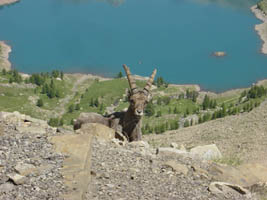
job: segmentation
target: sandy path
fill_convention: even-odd
[[[56,115],[58,116],[62,116],[67,110],[66,106],[74,97],[76,93],[77,92],[78,92],[80,88],[79,88],[83,83],[89,79],[93,78],[92,77],[87,75],[81,75],[81,77],[77,78],[73,85],[72,90],[71,88],[71,93],[73,94],[69,95],[68,95],[64,98],[59,101],[59,106],[56,110]],[[83,88],[84,90],[86,89],[84,88]]]

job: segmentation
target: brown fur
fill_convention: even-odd
[[[152,74],[145,88],[141,90],[137,90],[135,82],[132,78],[128,67],[124,64],[124,69],[125,69],[131,90],[130,90],[128,98],[130,104],[126,112],[116,112],[108,116],[102,116],[96,113],[82,113],[79,117],[74,123],[74,130],[81,128],[82,124],[87,123],[99,123],[103,124],[112,128],[117,132],[123,133],[124,136],[130,141],[136,141],[141,140],[141,134],[142,136],[141,130],[142,122],[141,120],[144,113],[144,110],[151,97],[149,91],[156,73],[156,69]]]

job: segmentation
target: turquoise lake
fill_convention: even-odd
[[[233,88],[245,87],[261,79],[267,78],[267,56],[260,53],[261,42],[253,27],[260,22],[249,10],[250,6],[254,5],[257,1],[249,0],[238,0],[234,1],[226,0],[211,1],[207,0],[105,0],[101,1],[85,0],[21,0],[21,2],[0,8],[0,39],[5,41],[13,47],[10,57],[13,67],[23,72],[30,73],[46,71],[57,69],[67,72],[79,72],[99,74],[107,76],[112,76],[122,70],[122,64],[126,64],[130,67],[132,72],[141,75],[150,75],[154,67],[158,69],[158,75],[163,77],[171,83],[184,84],[198,84],[204,89],[216,91],[222,91]],[[226,51],[227,57],[217,58],[210,55],[215,51]]]

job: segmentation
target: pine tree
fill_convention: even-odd
[[[62,70],[60,73],[60,77],[62,81],[64,78],[64,74]]]
[[[154,115],[155,114],[154,105],[150,102],[149,102],[146,107],[145,112],[146,116],[148,116],[149,117]]]
[[[76,104],[75,109],[76,110],[78,110],[76,111],[80,110],[80,104]]]
[[[120,71],[116,76],[116,78],[122,78],[123,76],[122,72]]]
[[[161,117],[162,115],[161,111],[158,111],[156,117]]]
[[[63,126],[64,125],[64,121],[62,117],[59,122],[59,126]]]
[[[71,113],[74,111],[74,104],[71,104],[68,109],[68,112]]]
[[[39,107],[42,107],[44,104],[42,99],[38,99],[37,104],[35,104]]]
[[[204,110],[208,109],[210,104],[210,100],[208,96],[206,94],[205,96],[202,104],[203,110]]]
[[[94,106],[97,107],[99,106],[99,101],[97,97],[94,102]]]

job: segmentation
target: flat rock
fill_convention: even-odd
[[[90,180],[91,155],[91,147],[92,135],[90,134],[76,135],[78,134],[69,135],[54,136],[49,138],[50,142],[54,144],[56,152],[69,155],[64,161],[63,166],[61,172],[63,176],[64,180],[64,184],[70,189],[67,195],[63,196],[65,200],[80,200],[84,199],[84,196],[88,188]]]
[[[267,182],[267,167],[262,165],[258,163],[244,164],[237,167],[222,165],[217,164],[213,163],[211,167],[209,169],[209,173],[213,178],[213,179],[218,181],[227,182],[239,185],[243,187],[250,187],[256,184],[263,182]]]
[[[163,164],[166,166],[172,168],[172,170],[178,174],[182,174],[186,175],[188,174],[188,170],[187,166],[186,166],[182,164],[177,163],[175,160],[169,160],[171,161],[167,161],[167,162]]]
[[[35,126],[28,126],[30,127],[24,126],[16,126],[16,130],[17,130],[22,134],[38,134],[36,133],[43,135],[41,134],[46,134],[46,129],[44,128],[39,127]]]
[[[76,133],[81,134],[86,134],[91,135],[95,137],[100,140],[109,141],[111,141],[114,137],[115,139],[115,133],[114,129],[112,129],[104,125],[96,123],[87,123],[82,125],[81,129],[77,130]]]
[[[149,144],[145,141],[134,141],[127,144],[131,147],[140,148],[140,147],[143,148],[149,148]]]
[[[175,154],[189,156],[189,153],[185,151],[180,150],[169,147],[159,147],[161,148],[157,148],[156,152],[158,153],[156,154]]]
[[[34,166],[30,164],[24,163],[18,163],[15,167],[16,172],[23,176],[26,176],[32,173],[36,173],[37,172],[37,168]]]
[[[212,182],[209,186],[209,191],[215,195],[219,197],[225,198],[227,199],[233,196],[241,195],[242,196],[251,197],[251,195],[250,191],[247,190],[241,186],[234,184],[227,183],[223,182]]]
[[[210,144],[212,145],[199,146],[195,147],[190,150],[190,154],[197,155],[203,159],[207,160],[211,160],[218,159],[222,158],[222,154],[221,153],[215,144]]]
[[[24,176],[22,176],[18,174],[9,174],[8,176],[16,185],[20,185],[25,183],[26,181],[26,177]]]
[[[178,148],[178,144],[173,142],[170,144],[170,147],[177,149]]]

